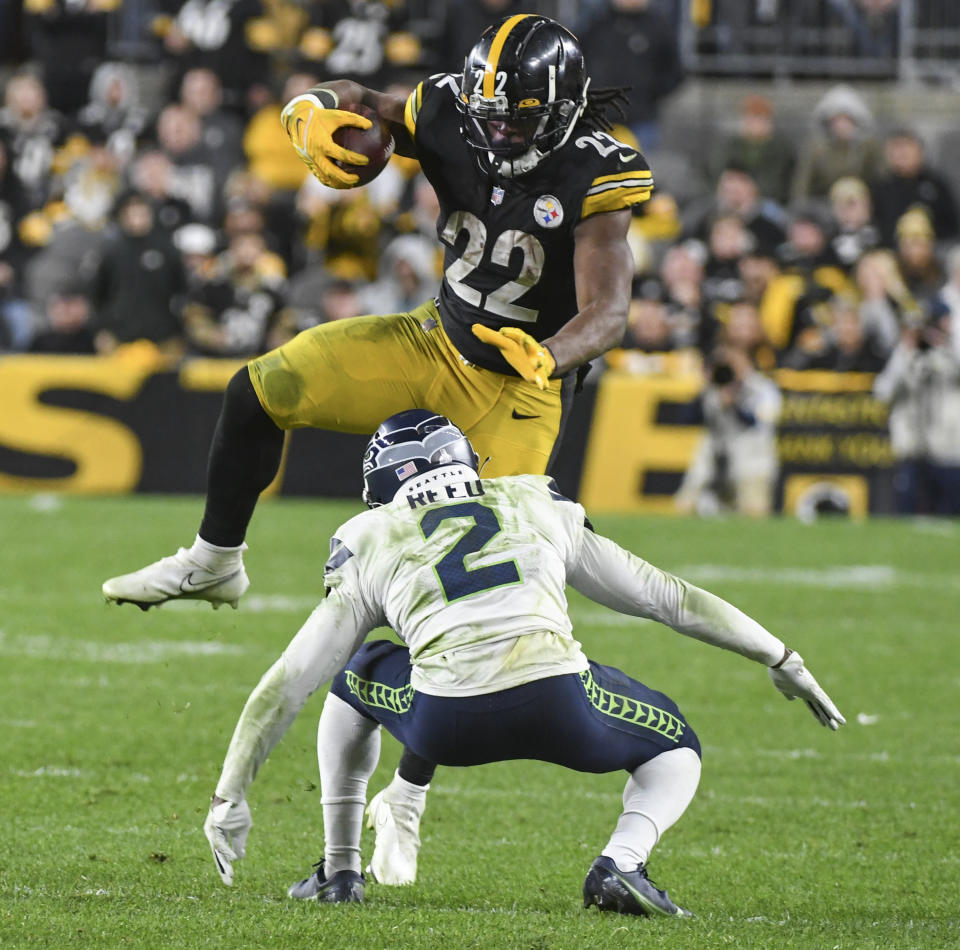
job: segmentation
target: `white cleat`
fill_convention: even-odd
[[[374,830],[376,836],[374,852],[366,871],[374,880],[381,884],[396,886],[413,884],[416,880],[418,855],[420,847],[419,827],[422,811],[408,804],[389,802],[385,797],[388,789],[384,789],[371,800],[366,811],[367,827]]]
[[[249,582],[242,562],[221,572],[212,571],[199,565],[186,548],[180,548],[176,554],[162,559],[138,571],[109,579],[102,584],[102,591],[107,600],[118,604],[132,603],[145,610],[173,599],[196,599],[209,601],[215,609],[226,602],[236,609],[238,600],[248,588]]]

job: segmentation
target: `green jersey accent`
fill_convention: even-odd
[[[351,670],[346,670],[345,675],[348,688],[361,702],[368,706],[387,710],[397,714],[408,712],[411,706],[414,690],[413,686],[409,684],[401,688],[393,687],[380,683],[363,679]]]
[[[594,679],[590,669],[579,673],[591,705],[603,714],[653,731],[676,743],[685,730],[685,723],[672,714],[655,706],[627,696],[613,692],[602,687]]]

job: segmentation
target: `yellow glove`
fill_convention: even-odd
[[[353,165],[366,165],[369,161],[367,156],[345,149],[333,141],[332,135],[339,127],[352,126],[365,130],[371,127],[372,121],[358,114],[342,110],[324,108],[317,96],[307,93],[292,99],[284,108],[281,114],[281,122],[298,155],[316,178],[326,185],[339,189],[347,189],[355,186],[359,180],[357,175],[343,170],[332,160],[336,160]]]
[[[503,327],[498,332],[482,324],[473,324],[472,333],[483,342],[497,347],[510,365],[527,381],[533,383],[541,390],[546,389],[548,379],[555,368],[555,361],[547,348],[524,331],[515,327]]]

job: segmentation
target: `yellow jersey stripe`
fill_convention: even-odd
[[[619,210],[641,203],[649,199],[652,190],[652,186],[644,187],[621,187],[601,192],[595,195],[588,194],[584,200],[581,209],[581,220],[594,214]]]
[[[591,187],[587,192],[588,196],[623,187],[632,187],[651,188],[653,185],[653,180],[651,176],[636,175],[620,179],[616,181],[611,181]]]
[[[652,178],[650,171],[647,169],[636,169],[609,175],[600,176],[593,180],[591,188],[604,183],[614,181],[620,181],[634,177],[643,177]]]
[[[404,111],[404,123],[411,137],[415,137],[415,129],[417,119],[422,102],[422,88],[423,84],[421,81],[407,98]]]
[[[530,14],[516,14],[504,22],[493,39],[485,67],[483,83],[483,97],[489,99],[495,96],[495,79],[499,60],[503,47],[508,36],[518,22],[532,15]]]

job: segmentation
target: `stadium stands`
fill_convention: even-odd
[[[671,510],[705,416],[732,438],[758,426],[754,411],[738,397],[748,376],[780,387],[778,435],[772,506],[796,511],[808,488],[825,480],[846,498],[844,511],[960,512],[960,413],[950,409],[960,397],[960,169],[955,114],[960,15],[953,0],[749,0],[554,0],[519,4],[494,0],[236,3],[221,23],[218,3],[173,0],[147,5],[29,2],[0,8],[0,393],[6,405],[40,402],[44,388],[10,361],[59,354],[116,360],[182,379],[191,360],[251,357],[315,323],[432,295],[440,280],[434,198],[414,162],[398,158],[367,188],[338,193],[314,181],[291,149],[277,119],[284,101],[326,76],[347,75],[375,88],[405,89],[429,71],[458,68],[468,30],[521,6],[559,17],[602,51],[606,37],[628,38],[602,64],[602,85],[632,85],[634,105],[619,133],[647,153],[657,185],[653,200],[637,208],[631,237],[636,263],[635,298],[626,339],[588,378],[599,387],[582,400],[566,452],[567,489],[624,505]],[[0,470],[21,486],[45,483],[44,448],[27,449],[11,419],[0,421]],[[645,446],[621,491],[596,488],[611,418]],[[721,444],[703,487],[714,499],[693,509],[736,506],[727,452]],[[58,388],[47,361],[37,379]],[[165,486],[154,474],[127,487]]]

